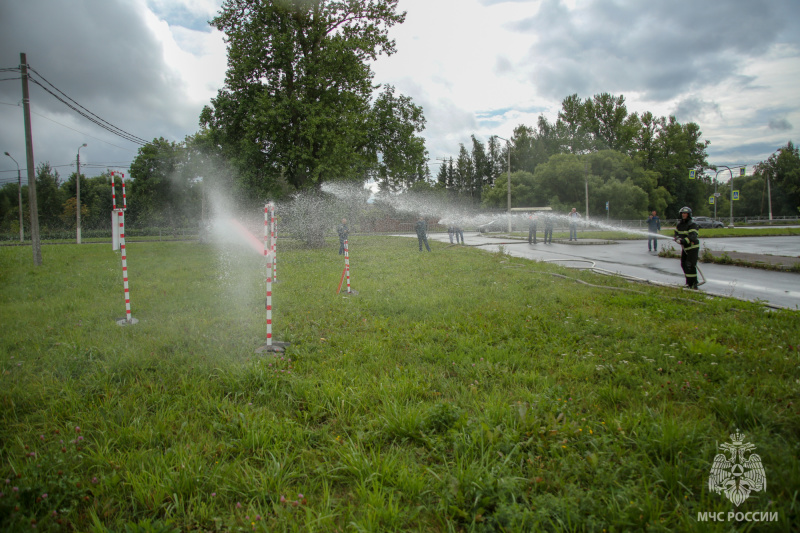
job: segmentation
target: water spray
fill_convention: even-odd
[[[125,226],[124,215],[127,205],[125,190],[124,174],[120,174],[120,180],[122,184],[123,206],[120,210],[116,206],[115,181],[115,172],[111,172],[111,179],[112,201],[112,248],[121,250],[121,262],[123,274],[123,281],[126,313],[125,317],[116,320],[117,324],[121,326],[135,324],[139,321],[132,317],[131,313],[129,288],[128,281],[127,254],[125,240]],[[118,248],[114,247],[114,244],[118,244]]]
[[[270,202],[264,208],[264,242],[263,251],[266,261],[266,344],[256,349],[256,353],[271,352],[283,352],[285,347],[290,344],[286,342],[274,341],[272,337],[272,303],[273,263],[276,250],[274,246],[274,234],[275,208],[274,204]]]

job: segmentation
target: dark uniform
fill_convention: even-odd
[[[544,243],[547,244],[549,243],[552,244],[552,236],[554,224],[554,221],[552,217],[548,215],[545,215],[544,238]]]
[[[427,237],[427,225],[426,221],[421,217],[415,225],[415,230],[418,237],[419,247],[420,253],[422,250],[423,242],[428,252],[432,251],[431,250],[428,244]]]
[[[340,242],[340,246],[339,255],[344,255],[344,244],[347,239],[348,241],[349,232],[349,228],[344,220],[343,223],[337,228],[337,232],[339,237]]]
[[[652,237],[648,237],[648,251],[651,251],[651,240],[653,244],[652,251],[658,251],[657,236],[661,228],[660,218],[655,214],[655,210],[648,218],[647,221],[649,233],[655,235]]]
[[[700,245],[699,238],[699,227],[692,219],[691,208],[685,207],[680,210],[681,216],[674,232],[674,239],[682,246],[681,259],[681,266],[684,272],[686,285],[690,289],[698,289],[697,261],[698,263]],[[681,213],[688,213],[688,216],[684,219]]]
[[[537,224],[538,220],[536,215],[532,215],[529,219],[529,231],[528,240],[529,244],[537,244],[537,235],[536,237],[537,229]]]

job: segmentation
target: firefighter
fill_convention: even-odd
[[[554,221],[552,215],[544,215],[544,244],[552,244],[552,237],[554,225]]]
[[[529,245],[533,244],[537,244],[537,226],[538,218],[535,213],[529,216],[529,230],[528,241]]]
[[[427,224],[424,217],[420,216],[415,226],[415,230],[418,237],[419,245],[419,251],[422,251],[423,242],[428,252],[432,251],[431,250],[427,240]]]
[[[700,243],[698,234],[699,230],[699,226],[692,220],[692,210],[688,207],[682,207],[679,212],[679,220],[674,233],[674,239],[682,246],[681,259],[681,266],[685,275],[686,286],[691,289],[698,290],[698,282],[697,265],[699,254]]]
[[[346,218],[342,218],[342,224],[337,228],[337,232],[339,237],[340,243],[339,255],[344,255],[344,244],[347,239],[348,241],[349,234],[349,230]]]

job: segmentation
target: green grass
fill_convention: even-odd
[[[631,285],[621,280],[435,242],[432,253],[418,253],[414,239],[356,236],[351,244],[353,296],[335,295],[344,262],[333,245],[315,251],[281,240],[273,301],[275,338],[293,343],[282,357],[254,355],[265,338],[264,257],[229,244],[220,248],[192,243],[131,243],[128,258],[134,326],[119,327],[114,320],[124,315],[119,257],[105,245],[44,246],[42,267],[33,269],[29,247],[0,248],[0,492],[0,531],[30,531],[33,519],[39,531],[632,531],[729,531],[731,524],[697,524],[696,513],[735,510],[726,497],[708,491],[708,478],[717,447],[738,429],[756,446],[768,476],[767,492],[754,493],[736,511],[778,511],[780,522],[757,525],[759,530],[787,531],[800,520],[800,322],[796,311],[767,311],[756,304],[663,288]],[[553,274],[587,281],[591,287]]]

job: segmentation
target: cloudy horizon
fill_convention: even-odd
[[[800,71],[800,5],[789,0],[700,3],[678,0],[667,3],[600,0],[399,0],[399,10],[407,12],[406,22],[389,30],[397,45],[397,53],[374,62],[375,84],[391,84],[424,108],[427,125],[424,135],[434,176],[437,158],[457,155],[460,142],[469,147],[471,134],[486,143],[491,135],[509,137],[517,125],[535,126],[540,113],[553,122],[564,98],[575,93],[584,99],[603,92],[624,96],[629,113],[650,111],[659,116],[674,115],[681,122],[696,122],[709,144],[709,163],[720,165],[756,164],[792,139],[800,118],[800,105],[796,97]],[[21,51],[37,72],[76,101],[114,125],[148,141],[159,136],[176,142],[199,131],[198,114],[223,85],[227,61],[223,35],[207,24],[219,8],[222,0],[85,0],[70,2],[32,1],[0,3],[0,68],[17,67]],[[80,145],[82,172],[92,177],[109,168],[126,171],[139,146],[111,134],[73,112],[36,85],[30,85],[35,163],[49,162],[65,180],[75,169],[75,156]],[[25,168],[20,80],[0,81],[0,152],[7,151]],[[0,167],[0,184],[16,180],[16,165],[4,155]],[[16,75],[4,72],[0,79]]]

